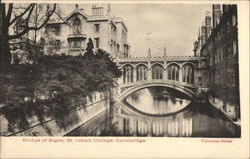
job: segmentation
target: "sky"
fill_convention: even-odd
[[[140,4],[133,4],[111,4],[111,15],[118,17],[122,17],[128,29],[128,42],[131,47],[130,52],[132,56],[148,56],[148,48],[150,48],[152,56],[162,56],[164,51],[164,47],[166,47],[166,52],[168,56],[180,56],[193,55],[193,43],[198,37],[199,28],[204,20],[207,11],[211,12],[211,5],[203,4],[150,4],[146,3]],[[65,5],[61,6],[64,14],[67,14],[74,9],[75,5]],[[79,8],[84,8],[84,11],[88,14],[90,14],[91,5],[81,4],[80,3]]]

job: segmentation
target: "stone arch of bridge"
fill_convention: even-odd
[[[195,92],[190,89],[180,85],[170,84],[172,83],[161,82],[157,82],[151,83],[153,82],[150,82],[146,83],[138,84],[134,86],[129,88],[119,95],[118,101],[122,101],[128,96],[134,92],[144,88],[152,87],[157,86],[165,87],[174,89],[181,92],[185,94],[192,99],[193,99],[197,98],[195,96]]]

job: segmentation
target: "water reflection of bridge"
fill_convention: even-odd
[[[135,136],[162,136],[177,137],[175,136],[181,137],[181,136],[185,137],[192,136],[193,126],[193,122],[192,118],[190,118],[186,119],[182,117],[178,117],[174,119],[170,117],[164,118],[155,119],[151,120],[150,118],[145,119],[141,118],[124,115],[121,114],[117,116],[117,124],[118,128],[124,135]]]
[[[160,86],[170,87],[178,90],[190,96],[194,96],[195,93],[196,83],[198,83],[197,73],[197,69],[199,60],[199,57],[189,56],[172,56],[152,57],[135,57],[123,59],[118,59],[117,61],[122,71],[122,76],[119,81],[119,90],[120,96],[127,96],[128,94],[145,87],[155,86],[159,85]]]

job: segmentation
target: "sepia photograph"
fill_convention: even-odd
[[[151,3],[137,4],[125,3],[121,4],[111,3],[55,3],[1,3],[1,35],[0,108],[0,136],[125,136],[158,137],[180,137],[190,138],[194,137],[217,138],[241,138],[241,106],[239,86],[239,59],[238,38],[238,11],[237,4],[155,4]]]
[[[197,1],[188,0],[138,1],[114,0],[110,1],[89,1],[85,0],[71,1],[63,0],[59,1],[5,0],[1,2],[0,17],[0,126],[0,158],[6,159],[29,158],[125,158],[249,158],[249,39],[249,1],[211,1],[207,0]]]

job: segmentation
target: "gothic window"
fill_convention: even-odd
[[[73,38],[75,39],[70,39],[69,42],[69,47],[72,48],[80,48],[82,44],[82,40],[77,39]]]
[[[81,22],[79,18],[77,17],[76,16],[73,20],[73,34],[81,34]]]
[[[174,80],[178,81],[179,79],[179,66],[175,64],[170,64],[172,65],[168,66],[168,79],[170,80]]]
[[[161,65],[157,64],[155,64],[152,68],[152,79],[162,79],[163,77],[163,67]]]
[[[192,66],[188,64],[184,64],[186,65],[182,66],[182,81],[188,83],[193,83],[194,81],[194,70]]]
[[[134,82],[133,81],[133,72],[134,70],[132,66],[130,65],[125,65],[122,70],[123,80],[124,85],[126,83]]]
[[[60,40],[56,40],[55,43],[55,49],[58,50],[60,49],[61,44]]]
[[[137,67],[137,71],[136,69],[137,73],[137,81],[142,81],[147,79],[147,67],[145,65],[141,64]]]

